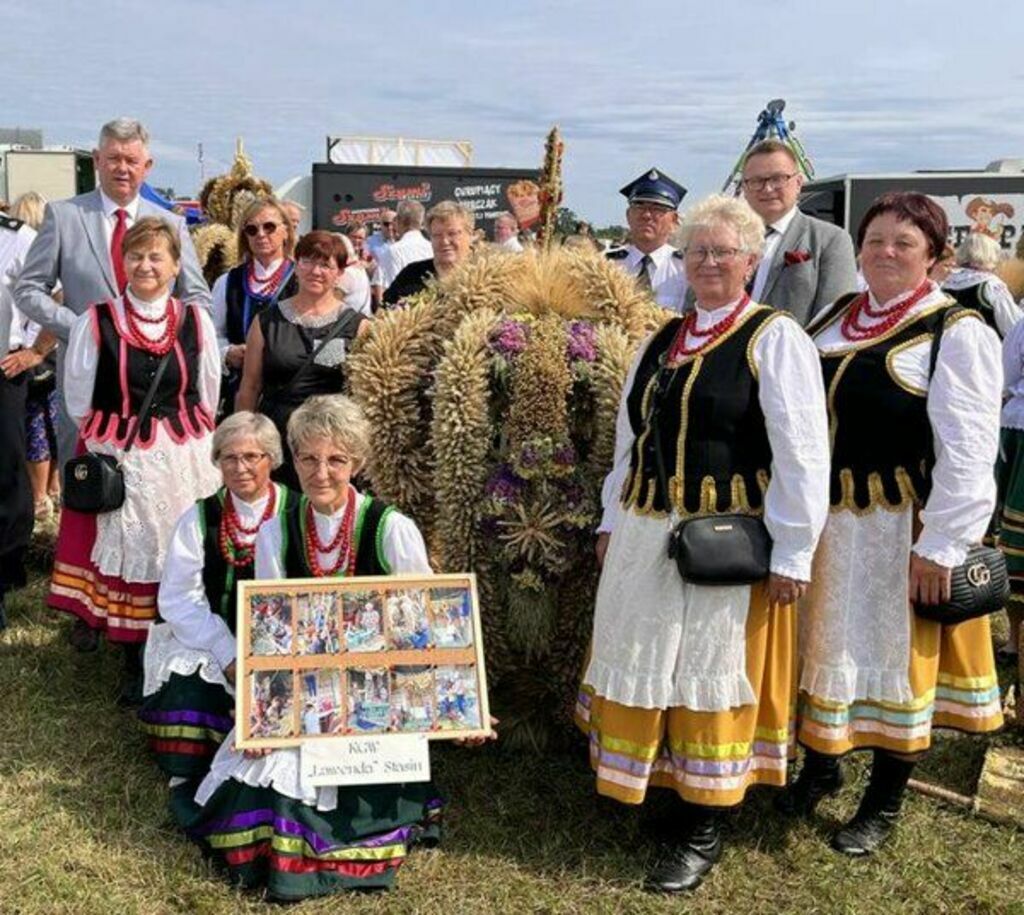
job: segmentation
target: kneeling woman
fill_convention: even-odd
[[[841,787],[840,757],[853,749],[873,750],[870,779],[855,817],[833,836],[833,848],[852,857],[874,853],[894,827],[914,762],[930,745],[933,726],[951,727],[973,733],[991,731],[1003,723],[987,616],[948,627],[915,615],[914,604],[939,604],[949,599],[952,568],[964,562],[969,546],[982,540],[994,507],[1001,381],[999,341],[977,312],[960,309],[927,276],[944,245],[949,227],[943,210],[927,196],[897,192],[880,197],[866,212],[858,233],[862,268],[868,287],[865,293],[841,298],[811,326],[828,386],[832,435],[831,510],[814,563],[814,580],[801,614],[799,741],[808,749],[803,770],[788,793],[785,806],[796,814],[809,815],[819,800]],[[936,361],[932,367],[933,337],[942,333]]]
[[[297,748],[277,749],[263,756],[236,751],[229,736],[215,757],[209,774],[198,787],[179,786],[172,796],[173,811],[188,833],[226,864],[231,880],[247,888],[265,886],[272,897],[293,900],[349,888],[390,888],[410,845],[418,839],[438,837],[440,805],[430,782],[400,785],[314,788],[301,783]],[[369,426],[358,407],[345,396],[314,396],[293,413],[287,429],[303,494],[285,513],[267,519],[256,539],[256,579],[431,572],[422,536],[411,519],[354,489],[350,481],[369,458]]]
[[[715,195],[693,208],[683,220],[684,262],[697,309],[671,321],[642,348],[628,376],[618,416],[615,465],[605,484],[603,531],[611,530],[598,591],[591,654],[577,711],[577,723],[588,735],[598,792],[627,804],[642,804],[649,787],[672,788],[683,802],[676,816],[678,831],[648,876],[647,888],[670,893],[695,887],[721,855],[718,811],[740,804],[751,784],[784,785],[791,741],[790,718],[795,699],[795,602],[809,582],[813,551],[827,512],[828,448],[823,388],[814,345],[790,315],[754,304],[744,292],[762,251],[764,225],[745,202]],[[729,513],[762,516],[772,541],[769,578],[751,585],[702,586],[683,581],[668,551],[669,532],[675,520]]]
[[[169,545],[157,599],[162,622],[150,628],[145,653],[144,702],[139,714],[160,768],[171,778],[199,779],[207,774],[211,760],[233,724],[236,643],[235,639],[237,583],[253,578],[255,537],[262,522],[281,514],[295,497],[284,486],[270,482],[271,470],[282,465],[282,443],[272,420],[260,415],[242,411],[225,419],[213,436],[213,462],[221,471],[224,487],[190,507],[179,520]]]

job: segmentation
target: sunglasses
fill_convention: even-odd
[[[256,237],[262,230],[263,234],[270,235],[274,233],[279,228],[281,224],[272,221],[259,224],[251,223],[244,226],[244,233],[250,237]]]

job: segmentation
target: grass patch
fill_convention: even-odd
[[[297,913],[647,913],[971,912],[1023,912],[1024,832],[996,826],[911,794],[897,836],[875,860],[851,863],[827,848],[828,832],[854,811],[863,783],[858,774],[839,797],[823,804],[815,822],[788,825],[772,813],[770,791],[755,792],[727,825],[727,851],[709,881],[687,899],[662,899],[642,893],[640,882],[651,847],[637,811],[596,798],[583,751],[541,758],[508,755],[498,746],[476,752],[441,746],[432,753],[436,779],[448,801],[445,841],[439,850],[416,850],[402,870],[394,893],[316,899],[288,908]],[[44,581],[39,580],[9,600],[10,629],[0,637],[0,689],[5,715],[0,740],[0,909],[2,915],[217,913],[267,912],[269,906],[257,896],[238,893],[227,886],[169,821],[164,782],[151,762],[133,715],[114,706],[119,660],[114,650],[79,656],[65,643],[70,620],[43,609]],[[919,776],[971,793],[984,752],[984,740],[942,740]],[[853,761],[850,773],[862,773],[863,761]]]

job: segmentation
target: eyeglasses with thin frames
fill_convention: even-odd
[[[245,234],[250,237],[255,237],[261,233],[270,236],[279,228],[281,224],[276,222],[269,221],[262,223],[249,223],[244,228]]]

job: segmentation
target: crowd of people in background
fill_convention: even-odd
[[[797,739],[805,749],[803,768],[778,805],[783,814],[807,816],[844,782],[839,759],[853,748],[873,751],[873,765],[858,813],[832,837],[835,849],[853,857],[874,853],[892,831],[913,765],[930,744],[933,724],[983,734],[1002,724],[988,619],[947,627],[907,615],[908,600],[938,604],[948,593],[950,571],[985,533],[1000,498],[994,530],[1007,552],[1015,602],[1024,602],[1024,314],[996,272],[1002,252],[990,237],[971,233],[954,252],[943,210],[921,194],[886,194],[867,213],[856,238],[798,209],[803,177],[790,147],[768,139],[747,152],[738,198],[711,196],[679,217],[684,187],[655,168],[622,187],[629,238],[608,250],[584,222],[561,241],[585,255],[607,257],[666,311],[667,323],[642,345],[625,382],[596,548],[603,569],[576,724],[587,733],[598,792],[630,805],[644,802],[649,786],[670,788],[681,798],[677,825],[648,876],[649,889],[672,893],[696,887],[721,856],[721,811],[740,804],[752,784],[787,785],[787,757]],[[138,707],[162,769],[174,780],[173,810],[184,829],[213,851],[231,844],[234,819],[278,831],[280,821],[297,822],[310,838],[301,873],[254,838],[250,858],[227,857],[232,879],[291,899],[350,886],[388,886],[411,843],[436,837],[437,802],[431,785],[307,791],[299,783],[291,750],[253,758],[230,747],[230,700],[234,684],[234,589],[241,578],[430,571],[426,548],[414,522],[357,490],[351,482],[370,457],[366,421],[346,392],[346,361],[382,310],[400,307],[488,244],[508,256],[526,256],[534,241],[509,212],[493,218],[493,240],[482,240],[474,211],[457,202],[401,202],[374,221],[298,235],[302,207],[269,196],[253,199],[237,220],[238,263],[207,287],[184,220],[139,195],[153,162],[145,127],[124,117],[103,126],[94,155],[98,189],[66,201],[22,196],[0,218],[0,623],[4,627],[4,593],[25,583],[24,554],[34,524],[60,517],[48,604],[74,616],[69,638],[76,651],[95,651],[102,637],[124,649],[120,702]],[[773,544],[769,578],[743,587],[683,586],[664,548],[665,517],[732,512],[761,517]],[[123,500],[104,511],[77,509],[59,469],[82,456],[107,457],[123,480]],[[384,835],[394,847],[384,867],[362,865]],[[1011,654],[1018,648],[1021,604],[1011,602]],[[798,721],[791,720],[795,670],[800,670]],[[930,367],[930,341],[938,334],[943,346]],[[360,817],[370,802],[389,815]],[[367,522],[353,535],[356,508]]]

